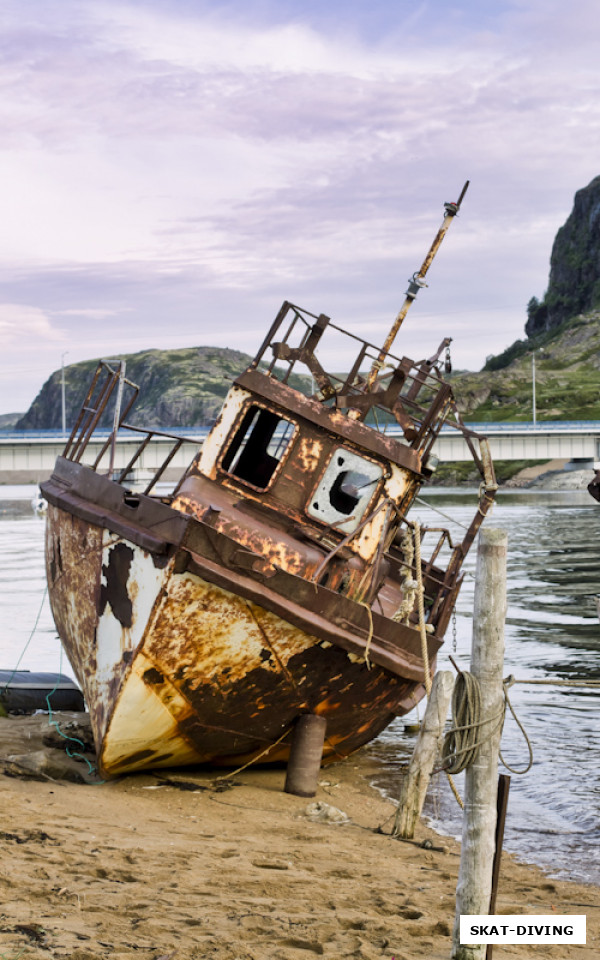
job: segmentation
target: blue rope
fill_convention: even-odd
[[[85,748],[85,744],[80,739],[64,733],[60,728],[60,722],[54,719],[50,699],[57,690],[62,678],[63,648],[61,642],[60,649],[60,658],[58,678],[52,691],[46,697],[49,719],[49,726],[54,726],[58,734],[64,739]],[[30,635],[8,680],[0,693],[0,697],[7,691],[18,670],[20,664],[36,632],[41,616],[44,604],[48,591],[48,587],[46,584],[43,594],[41,603]],[[98,773],[97,768],[82,754],[74,750],[66,743],[65,752],[69,758],[84,761],[88,769],[88,775],[95,777]],[[95,780],[91,785],[102,785],[105,780]],[[0,960],[4,956],[0,954]]]
[[[53,719],[53,711],[50,703],[50,699],[57,690],[61,680],[62,676],[63,648],[61,643],[60,651],[59,674],[53,690],[48,693],[45,699],[48,707],[49,722],[49,726],[54,726],[57,732],[63,739],[77,744],[85,749],[85,744],[78,738],[64,733],[60,728],[60,721]],[[65,752],[69,758],[77,760],[83,760],[87,766],[88,771],[88,775],[95,777],[98,773],[96,766],[90,762],[88,758],[81,753],[72,749],[67,742],[65,746]],[[104,780],[96,780],[90,785],[100,785],[104,783]]]

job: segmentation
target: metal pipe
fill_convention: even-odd
[[[61,378],[62,422],[62,434],[63,438],[66,438],[66,403],[65,380],[64,358],[68,353],[70,351],[64,351],[61,356]]]
[[[79,462],[104,412],[112,394],[115,384],[115,373],[105,364],[101,364],[107,372],[106,378],[100,389],[96,407],[86,407],[81,409],[84,417],[79,436],[69,459]]]
[[[116,440],[120,424],[121,410],[126,368],[126,362],[122,359],[120,362],[118,386],[114,412],[109,467],[108,476],[113,479]]]
[[[64,449],[61,455],[65,458],[74,459],[76,450],[81,438],[76,443],[75,438],[80,427],[86,416],[94,392],[103,369],[103,365],[101,361],[97,367],[85,398]],[[84,427],[81,428],[83,434]]]
[[[185,441],[182,438],[178,439],[170,452],[163,461],[161,465],[155,473],[150,482],[143,491],[145,495],[150,495],[150,492],[160,479],[168,466]]]
[[[536,429],[537,424],[536,401],[536,381],[535,358],[535,351],[532,354],[532,401],[533,423],[533,429]]]
[[[323,748],[327,722],[325,717],[314,714],[305,714],[299,716],[293,731],[284,790],[288,793],[303,797],[311,797],[316,794],[319,772],[322,760]]]

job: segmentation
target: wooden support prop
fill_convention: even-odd
[[[507,536],[505,531],[497,529],[483,529],[480,533],[476,570],[472,649],[470,670],[481,684],[481,706],[480,749],[474,764],[466,770],[461,856],[456,897],[456,912],[453,939],[452,960],[485,960],[486,944],[460,944],[460,917],[466,915],[487,915],[490,904],[497,811],[497,771],[504,702],[503,690],[504,630],[506,611],[506,566]]]
[[[284,791],[302,797],[311,797],[316,794],[319,772],[321,764],[326,727],[326,718],[313,714],[306,714],[298,717],[293,732]]]
[[[407,839],[413,838],[417,822],[421,814],[434,763],[440,752],[446,718],[454,681],[454,677],[451,671],[441,671],[435,674],[423,721],[406,776],[403,782],[392,835]]]
[[[495,848],[492,877],[492,886],[489,909],[489,914],[493,915],[495,910],[499,879],[506,816],[511,779],[508,775],[500,774],[498,780],[497,809],[497,819],[495,837]],[[487,947],[485,960],[492,960],[493,952],[493,944],[489,943]]]

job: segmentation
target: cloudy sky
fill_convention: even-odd
[[[419,266],[441,221],[444,201],[455,199],[467,178],[471,186],[401,335],[396,352],[419,359],[446,335],[453,336],[454,366],[475,369],[522,334],[527,300],[544,294],[553,237],[571,210],[574,193],[600,173],[599,17],[597,0],[300,0],[3,0],[0,4],[0,165],[3,201],[0,240],[0,413],[26,409],[48,375],[62,363],[147,348],[215,344],[253,352],[283,298],[291,300],[380,342],[402,301],[407,279]]]

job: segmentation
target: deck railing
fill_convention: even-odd
[[[186,443],[198,445],[198,438],[152,429],[141,428],[125,421],[139,393],[139,387],[126,378],[124,360],[116,368],[106,361],[100,360],[87,394],[62,454],[67,459],[77,462],[81,461],[92,440],[105,439],[90,467],[98,473],[106,467],[106,472],[115,482],[122,484],[131,479],[147,446],[156,438],[163,438],[172,442],[161,463],[153,471],[143,490],[144,495],[151,495],[153,490],[180,449]],[[116,443],[118,435],[127,433],[140,436],[140,441],[126,465],[121,468],[115,468]],[[109,415],[112,419],[112,427],[108,433],[100,425]]]
[[[349,331],[338,326],[323,314],[319,316],[286,301],[275,319],[252,364],[283,383],[289,383],[299,363],[307,370],[312,380],[311,395],[325,404],[347,412],[352,419],[364,420],[381,433],[400,427],[403,440],[409,447],[428,454],[444,422],[451,397],[451,389],[440,376],[442,347],[433,357],[418,363],[388,353],[376,379],[371,384],[366,370],[378,362],[380,348]],[[331,363],[349,366],[349,373],[332,372]]]

